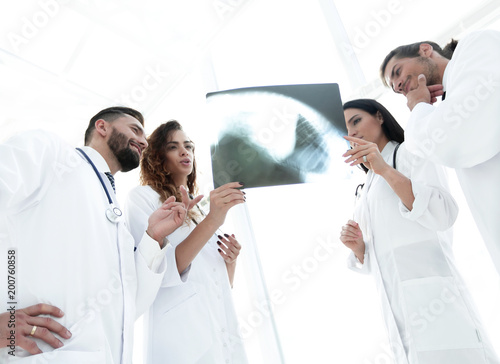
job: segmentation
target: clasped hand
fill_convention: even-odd
[[[232,264],[236,262],[237,258],[240,253],[241,247],[234,234],[230,235],[225,233],[224,236],[218,235],[219,241],[217,242],[219,246],[219,253],[227,264]]]
[[[353,252],[362,264],[364,262],[365,244],[363,238],[362,232],[357,222],[350,220],[343,226],[341,231],[340,238],[341,242],[347,247],[353,251]]]

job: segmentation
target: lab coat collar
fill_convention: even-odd
[[[87,154],[94,164],[99,172],[110,172],[110,169],[107,163],[100,153],[91,147],[85,146],[80,148]]]
[[[390,140],[385,146],[381,152],[382,157],[387,161],[388,158],[392,158],[393,152],[395,148],[398,143],[396,141]],[[392,161],[391,164],[392,166]]]
[[[442,82],[443,90],[445,93],[447,89],[446,84],[447,86],[448,72],[449,74],[448,70],[450,69],[450,63],[452,63],[453,57],[452,57],[446,66],[444,71],[443,73]],[[458,48],[458,45],[457,46]]]

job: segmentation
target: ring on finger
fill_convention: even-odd
[[[365,154],[363,157],[363,161],[366,163],[367,162],[367,158]]]
[[[35,333],[37,329],[37,327],[38,326],[34,325],[29,335],[30,336],[34,336]]]

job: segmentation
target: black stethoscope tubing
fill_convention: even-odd
[[[122,211],[117,207],[115,206],[107,188],[106,187],[101,175],[92,161],[84,151],[80,148],[76,148],[85,158],[92,167],[100,182],[105,192],[110,206],[106,211],[106,216],[111,223],[117,223],[120,219],[122,215]]]
[[[401,144],[397,144],[393,152],[393,168],[396,169],[397,169],[396,159],[397,153],[398,150]],[[361,192],[365,184],[363,182],[356,187],[355,193],[355,197],[357,198],[360,196],[360,192]]]

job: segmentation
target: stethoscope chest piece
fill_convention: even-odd
[[[121,218],[123,213],[122,213],[121,209],[111,204],[106,210],[106,216],[109,221],[113,223],[117,223],[119,222]]]
[[[76,148],[81,154],[88,162],[91,166],[99,180],[104,191],[107,197],[109,205],[105,212],[106,217],[110,222],[115,224],[119,222],[123,214],[120,208],[114,205],[113,201],[99,172],[93,162],[83,150],[79,148]]]

